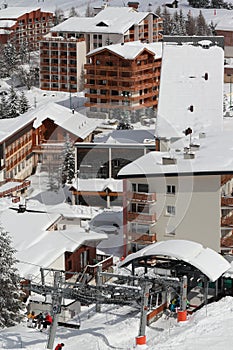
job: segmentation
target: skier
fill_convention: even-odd
[[[66,346],[63,344],[65,343],[61,343],[57,344],[57,346],[55,348],[55,350],[62,350],[62,347]]]
[[[46,313],[44,322],[43,323],[43,328],[39,331],[41,332],[45,329],[46,329],[48,328],[46,327],[51,325],[53,321],[52,316],[48,313]]]

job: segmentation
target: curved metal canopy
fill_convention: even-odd
[[[135,260],[138,260],[143,257],[162,256],[173,258],[186,262],[200,270],[204,274],[212,281],[216,281],[220,276],[228,270],[231,266],[227,260],[222,256],[213,250],[209,248],[205,248],[199,243],[191,241],[185,240],[169,240],[159,242],[149,245],[142,249],[138,251],[127,256],[124,260],[120,262],[119,267],[124,267],[130,264]]]

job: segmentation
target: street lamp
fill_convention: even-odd
[[[233,75],[229,74],[228,75],[230,79],[230,109],[232,105],[232,76]]]
[[[77,202],[76,200],[78,206],[79,204],[79,171],[78,169],[75,173],[76,179],[76,183],[77,197]]]

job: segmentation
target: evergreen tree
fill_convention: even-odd
[[[160,17],[162,17],[161,7],[159,5],[156,9],[155,14]]]
[[[86,9],[85,16],[86,17],[93,17],[93,11],[91,7],[89,1]]]
[[[196,31],[196,21],[194,17],[193,18],[192,14],[190,10],[187,15],[186,28],[186,32],[188,36],[190,36],[195,35]]]
[[[13,87],[14,86],[11,86],[9,95],[8,100],[8,118],[14,118],[18,116],[19,114],[19,110],[18,112],[19,106],[19,99],[17,94]]]
[[[23,113],[27,112],[30,107],[28,100],[25,95],[24,91],[22,91],[19,98],[19,113],[21,114],[25,114]]]
[[[9,116],[9,109],[8,102],[5,95],[2,95],[1,99],[0,108],[0,118],[3,119],[8,118]]]
[[[83,91],[84,90],[85,76],[85,71],[83,65],[82,67],[79,80],[79,91]]]
[[[29,44],[27,40],[25,39],[20,43],[19,50],[19,56],[21,63],[22,64],[29,63],[30,59],[30,55]]]
[[[171,15],[170,14],[165,5],[163,12],[162,11],[163,25],[163,31],[164,35],[170,35],[172,27]]]
[[[75,7],[71,7],[69,14],[69,17],[79,17],[79,13],[76,11]]]
[[[214,23],[211,19],[211,23],[209,25],[210,32],[212,36],[216,36],[217,35],[216,31],[216,27],[217,23]]]
[[[198,35],[203,36],[208,35],[210,34],[210,30],[208,26],[202,13],[202,11],[200,11],[196,21],[196,26],[197,30],[196,35]]]
[[[15,267],[17,261],[14,256],[16,251],[12,248],[11,243],[11,239],[8,234],[1,226],[0,229],[0,286],[1,284],[0,293],[0,326],[1,328],[13,326],[20,322],[22,319],[22,313],[23,305],[20,299],[22,295],[19,284],[20,280],[17,270]]]
[[[75,164],[74,147],[68,135],[65,142],[65,144],[64,151],[62,155],[62,158],[63,162],[61,168],[61,181],[63,185],[67,182],[70,183],[71,183],[73,178],[74,178],[75,172]]]
[[[64,21],[65,17],[64,19],[64,13],[62,9],[58,8],[55,9],[54,18],[54,24],[56,25]]]
[[[17,50],[16,47],[13,42],[9,41],[8,41],[5,46],[4,49],[3,56],[4,54],[5,66],[8,73],[8,77],[10,75],[17,70],[18,67],[20,62],[19,55]]]

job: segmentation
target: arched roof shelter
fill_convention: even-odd
[[[162,241],[152,244],[151,244],[140,250],[127,256],[120,264],[119,267],[124,267],[129,265],[136,261],[149,258],[161,257],[166,257],[175,259],[183,261],[193,266],[198,269],[212,281],[216,281],[219,277],[228,270],[231,266],[227,260],[222,256],[215,251],[209,248],[205,248],[199,243],[191,241],[185,240],[168,240],[166,241]]]

